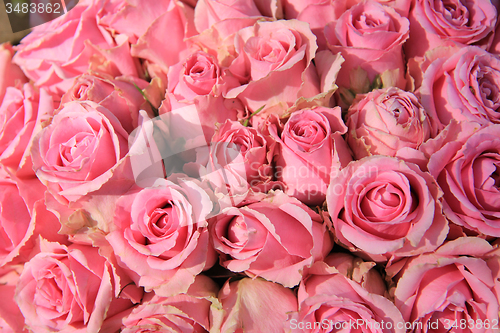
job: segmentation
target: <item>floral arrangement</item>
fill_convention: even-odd
[[[499,332],[500,273],[500,37],[498,0],[367,0],[83,0],[65,14],[36,28],[17,45],[0,45],[0,327],[2,332],[255,332]]]

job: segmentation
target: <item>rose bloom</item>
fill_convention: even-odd
[[[125,333],[148,332],[170,332],[197,333],[208,332],[210,328],[210,310],[213,301],[216,297],[219,288],[211,279],[203,275],[197,275],[194,282],[189,288],[185,294],[181,294],[169,297],[161,297],[152,293],[146,294],[141,302],[128,316],[123,319],[123,326],[120,332]]]
[[[165,179],[158,179],[153,187],[145,188],[139,191],[132,191],[118,199],[115,215],[111,231],[106,237],[118,258],[118,263],[129,271],[131,277],[137,285],[145,287],[146,291],[154,290],[158,295],[166,297],[186,292],[195,279],[195,276],[213,265],[216,259],[216,255],[209,242],[208,224],[206,220],[210,215],[214,207],[210,197],[200,183],[195,180],[179,179],[177,184]]]
[[[405,321],[415,323],[413,332],[448,331],[454,331],[458,327],[464,332],[498,332],[499,297],[495,292],[499,285],[499,274],[500,260],[498,254],[492,253],[493,247],[484,240],[474,237],[464,237],[448,243],[439,248],[435,253],[425,254],[410,260],[400,274],[394,296],[396,305],[401,311]]]
[[[384,297],[385,287],[379,288],[382,294],[370,292],[351,276],[346,276],[337,269],[337,265],[343,268],[343,260],[347,260],[349,266],[351,258],[339,257],[335,253],[326,258],[324,262],[317,262],[310,270],[308,276],[304,278],[298,290],[299,312],[293,314],[287,323],[293,332],[335,332],[339,331],[360,332],[392,332],[403,333],[406,329],[397,326],[404,321],[401,313],[388,298]],[[365,272],[365,284],[375,289],[373,285],[384,286],[383,280],[376,271],[367,267],[369,271]],[[371,275],[367,274],[372,271]]]
[[[324,257],[332,249],[332,241],[321,216],[296,199],[288,196],[281,191],[274,191],[265,199],[240,208],[230,207],[225,209],[210,223],[210,232],[214,247],[220,254],[220,264],[233,272],[243,272],[252,277],[261,277],[267,280],[279,283],[290,288],[296,286],[302,278],[302,271]]]
[[[460,121],[473,121],[483,124],[500,123],[500,114],[498,110],[500,106],[500,60],[495,56],[477,47],[466,47],[458,50],[454,48],[443,49],[438,58],[433,60],[424,72],[422,84],[419,90],[421,103],[430,116],[439,122],[438,129],[442,129],[453,119]]]
[[[377,261],[384,261],[393,258],[415,255],[433,250],[443,243],[448,233],[448,223],[442,213],[441,196],[440,189],[430,175],[421,171],[417,165],[386,156],[370,156],[358,161],[353,162],[343,169],[338,176],[332,179],[328,189],[327,198],[328,210],[333,223],[334,232],[340,243],[347,247],[353,252],[361,251],[364,255]]]
[[[263,16],[258,8],[258,2],[251,0],[225,1],[215,0],[198,0],[196,4],[194,16],[194,22],[197,29],[200,33],[207,29],[211,28],[215,23],[227,19],[232,19],[236,18],[257,16],[258,17]]]
[[[466,133],[475,131],[479,126],[473,123],[466,123],[462,126],[471,127],[470,129],[457,128],[454,132],[459,134],[443,142],[442,147],[431,155],[428,165],[429,172],[433,175],[444,193],[443,212],[450,221],[467,229],[482,234],[496,237],[500,237],[500,192],[499,188],[500,180],[500,124],[492,125],[483,128],[468,136]]]
[[[334,53],[341,52],[345,60],[338,77],[337,85],[347,88],[355,86],[350,77],[350,72],[359,67],[367,72],[368,79],[371,83],[376,76],[388,71],[392,71],[393,80],[398,87],[405,88],[404,74],[405,70],[405,65],[403,60],[402,45],[408,38],[409,32],[409,22],[405,17],[401,17],[393,8],[382,5],[374,1],[360,2],[348,10],[335,22],[328,24],[325,28],[325,34],[329,49]]]
[[[410,25],[410,37],[408,41],[404,46],[407,58],[418,56],[423,56],[427,51],[443,45],[475,45],[482,46],[487,49],[491,43],[495,29],[497,18],[497,10],[490,0],[478,1],[459,0],[447,1],[415,0],[409,15]]]
[[[220,291],[218,297],[222,306],[212,308],[212,316],[214,319],[213,331],[224,333],[243,332],[253,333],[270,332],[287,332],[286,320],[290,312],[297,311],[297,299],[292,290],[288,289],[277,283],[273,283],[259,278],[254,279],[245,278],[235,281],[227,280]]]
[[[43,25],[35,27],[32,33],[26,36],[16,48],[17,52],[13,60],[34,83],[38,87],[46,87],[51,94],[57,98],[69,90],[75,77],[86,72],[90,69],[115,76],[124,75],[139,76],[137,59],[133,59],[130,53],[130,46],[125,35],[114,38],[111,33],[97,23],[97,14],[100,6],[89,1],[81,2],[66,14]]]
[[[235,57],[228,69],[232,75],[238,79],[241,85],[222,94],[226,98],[239,98],[250,112],[254,112],[265,105],[265,107],[256,117],[262,117],[269,113],[275,112],[282,113],[300,97],[309,98],[313,97],[320,93],[319,79],[314,66],[311,62],[317,49],[316,38],[312,33],[307,23],[296,20],[280,20],[271,22],[265,22],[259,21],[252,26],[241,29],[236,34],[234,41]]]
[[[347,129],[341,117],[341,111],[339,107],[334,108],[316,107],[318,108],[298,110],[292,113],[284,125],[274,116],[269,118],[265,123],[267,135],[271,142],[277,142],[277,152],[275,158],[276,178],[286,185],[286,193],[309,205],[322,205],[326,197],[326,192],[330,179],[330,174],[335,174],[352,160],[348,146],[342,138],[342,134],[346,133]]]
[[[398,150],[404,147],[408,147],[416,149],[430,137],[431,131],[431,122],[427,114],[413,93],[391,87],[386,89],[376,90],[358,97],[351,106],[346,117],[349,130],[346,136],[346,140],[357,159],[371,155],[380,155],[395,156]]]
[[[0,293],[2,296],[2,301],[0,304],[0,331],[4,333],[29,333],[25,325],[25,321],[23,316],[14,300],[16,285],[19,279],[19,276],[22,271],[23,267],[22,265],[11,267],[2,267],[0,274]]]
[[[122,162],[128,151],[128,135],[117,118],[108,109],[92,102],[82,102],[76,101],[65,104],[61,110],[54,116],[50,124],[37,134],[32,149],[33,168],[41,182],[47,186],[49,192],[61,202],[78,200],[83,196],[100,188],[112,177],[114,172]]]
[[[20,85],[28,81],[21,69],[16,65],[12,63],[12,58],[14,54],[14,51],[10,43],[4,43],[0,45],[0,73],[3,73],[0,77],[0,104],[1,104],[5,94],[7,87],[16,86],[17,81]]]
[[[99,255],[98,249],[90,246],[83,246],[74,244],[67,247],[58,243],[52,243],[41,239],[41,252],[36,255],[26,264],[18,281],[15,298],[30,330],[36,332],[84,332],[115,332],[120,326],[120,322],[111,317],[131,308],[133,304],[130,300],[115,298],[115,282],[114,270],[109,261]]]

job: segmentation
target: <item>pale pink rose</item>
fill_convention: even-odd
[[[216,254],[209,242],[208,224],[206,219],[210,216],[214,207],[210,197],[200,183],[194,180],[179,179],[177,184],[164,179],[158,179],[152,187],[132,191],[118,200],[116,211],[111,231],[106,237],[117,256],[119,264],[128,270],[130,275],[137,285],[145,287],[146,291],[154,290],[159,296],[170,296],[186,292],[195,279],[195,276],[213,265],[216,259]]]
[[[209,154],[208,163],[206,167],[206,177],[213,185],[216,191],[233,195],[246,195],[250,189],[259,192],[265,192],[277,185],[273,178],[274,174],[274,169],[272,164],[275,148],[274,143],[269,145],[263,135],[257,129],[244,126],[239,122],[229,120],[219,127],[212,139]]]
[[[494,289],[498,290],[498,253],[494,258],[488,255],[494,248],[484,240],[473,237],[464,237],[445,244],[434,253],[422,255],[410,260],[406,265],[398,281],[394,296],[396,306],[400,309],[405,321],[415,323],[412,331],[417,333],[435,331],[456,331],[457,326],[461,332],[498,332],[499,298]]]
[[[141,303],[127,317],[123,319],[123,326],[120,332],[125,333],[148,332],[163,332],[172,331],[186,333],[196,332],[197,333],[208,332],[211,325],[210,318],[210,309],[217,296],[218,286],[209,278],[203,275],[197,275],[195,281],[189,288],[186,293],[169,297],[161,297],[152,293],[146,294]]]
[[[138,89],[143,89],[147,87],[148,83],[141,79],[130,77],[120,77],[114,78],[104,74],[99,75],[85,74],[76,78],[71,88],[62,96],[61,105],[73,101],[89,101],[97,103],[111,111],[119,120],[125,130],[130,133],[138,126],[139,110],[147,110],[149,114],[152,114],[151,108]]]
[[[0,293],[2,296],[2,301],[0,304],[0,331],[4,333],[27,333],[28,331],[25,326],[25,321],[23,316],[14,300],[16,285],[23,268],[21,264],[20,266],[10,267],[4,271],[0,272]]]
[[[357,160],[370,155],[381,155],[394,156],[402,148],[407,147],[416,149],[431,136],[431,122],[426,112],[414,94],[394,87],[383,89],[375,90],[367,94],[357,96],[346,116],[349,130],[345,138]]]
[[[392,71],[397,88],[405,88],[405,66],[403,57],[402,46],[409,36],[409,24],[408,19],[399,15],[393,8],[382,5],[374,1],[360,2],[343,13],[337,21],[326,25],[325,34],[329,49],[334,53],[341,52],[345,62],[341,68],[337,82],[338,85],[347,88],[351,88],[355,85],[350,78],[350,73],[359,67],[367,73],[370,83],[374,80],[377,75],[381,75],[386,71]]]
[[[43,88],[39,90],[35,88],[30,84],[25,84],[17,88],[11,87],[7,88],[6,94],[2,104],[0,104],[0,163],[11,173],[16,173],[19,169],[23,169],[28,174],[34,175],[30,154],[30,150],[35,134],[41,130],[41,124],[52,116],[56,107],[51,96]]]
[[[447,1],[415,0],[409,15],[410,25],[410,37],[404,47],[407,59],[417,56],[423,56],[428,51],[440,46],[451,45],[465,46],[468,45],[477,45],[482,47],[488,49],[492,41],[497,20],[497,11],[491,0],[471,1],[464,1],[460,0]]]
[[[478,125],[470,124],[469,137],[465,133],[454,138],[452,137],[457,134],[450,133],[450,137],[442,143],[442,147],[431,155],[428,165],[429,172],[436,179],[444,194],[443,211],[447,218],[454,223],[477,233],[496,237],[500,237],[500,228],[499,224],[500,218],[499,164],[500,156],[500,124],[491,125],[477,130]]]
[[[264,115],[268,112],[282,113],[296,102],[300,97],[309,98],[313,97],[320,93],[320,85],[318,76],[312,61],[317,49],[316,38],[312,33],[307,23],[296,20],[280,20],[269,22],[259,21],[252,26],[241,29],[236,34],[234,41],[234,49],[237,57],[231,62],[228,71],[238,79],[241,85],[222,94],[226,98],[239,98],[251,113],[265,107],[256,117]]]
[[[17,284],[15,299],[26,320],[27,327],[34,332],[100,332],[101,326],[106,325],[106,319],[119,314],[131,308],[133,304],[130,300],[115,298],[115,278],[113,268],[109,261],[99,255],[98,249],[90,246],[83,246],[74,244],[67,247],[56,243],[51,243],[41,239],[41,251],[26,264]],[[121,326],[119,320],[116,324],[108,326],[107,332],[114,332]]]
[[[339,331],[352,332],[382,332],[387,333],[392,332],[405,333],[402,315],[390,300],[382,295],[370,292],[358,282],[338,271],[336,265],[339,261],[335,253],[326,258],[324,262],[318,262],[310,269],[309,274],[301,283],[298,292],[299,312],[293,314],[287,324],[292,332],[335,332]],[[376,277],[371,283],[383,284],[381,277],[374,271]]]
[[[141,58],[152,64],[159,67],[160,72],[167,73],[169,67],[188,57],[190,51],[186,39],[197,34],[194,24],[194,9],[191,7],[179,1],[173,0],[162,1],[161,9],[155,9],[156,4],[151,6],[151,10],[157,10],[161,14],[155,20],[151,22],[145,33],[141,36],[136,43],[132,45],[131,52],[132,56]],[[158,32],[164,32],[168,31],[168,43],[158,41]],[[136,8],[132,10],[142,12],[142,2],[138,1]],[[123,24],[131,24],[128,17],[124,16],[126,20]]]
[[[16,65],[12,63],[12,58],[14,54],[14,51],[10,43],[4,43],[0,45],[0,73],[2,73],[0,80],[0,104],[1,104],[5,94],[7,87],[16,86],[16,83],[22,84],[28,81],[20,68]]]
[[[211,28],[215,23],[223,20],[244,17],[251,17],[255,16],[258,17],[263,16],[259,10],[255,1],[253,0],[233,0],[229,1],[211,0],[200,0],[196,3],[194,18],[196,28],[200,33],[207,29]]]
[[[376,0],[378,3],[394,8],[400,15],[404,17],[408,17],[409,12],[412,2],[413,1],[401,0]],[[363,1],[361,0],[346,0],[346,4],[348,8],[349,8]]]
[[[253,333],[270,332],[287,332],[286,321],[290,312],[297,311],[297,299],[292,290],[286,288],[279,284],[263,280],[259,278],[254,279],[246,278],[236,281],[227,280],[221,290],[218,297],[221,304],[219,308],[213,307],[214,324],[213,329],[218,332],[224,333],[243,332]]]
[[[91,70],[102,72],[115,76],[124,75],[139,76],[138,69],[139,65],[138,60],[133,58],[130,54],[130,46],[126,36],[115,36],[97,23],[97,16],[101,1],[95,2],[81,2],[66,14],[43,25],[35,27],[31,33],[22,40],[20,45],[16,47],[17,52],[14,57],[14,61],[34,83],[38,87],[46,87],[51,94],[57,98],[69,90],[75,77]]]
[[[304,109],[293,112],[284,125],[276,116],[271,116],[265,123],[266,135],[270,138],[270,142],[277,142],[277,148],[275,159],[275,175],[277,179],[285,184],[286,188],[285,192],[289,195],[297,198],[308,205],[322,205],[326,197],[326,192],[330,179],[331,174],[335,174],[352,160],[349,149],[342,136],[347,130],[341,116],[341,111],[340,107],[332,108],[318,107],[311,109]]]
[[[433,60],[425,70],[419,92],[422,105],[431,117],[438,121],[438,130],[442,129],[453,119],[460,121],[471,121],[483,124],[500,123],[500,76],[500,60],[495,56],[477,47],[468,46],[458,50],[455,48],[443,49],[438,58]]]
[[[124,158],[128,151],[128,134],[122,126],[118,118],[113,115],[108,109],[93,102],[86,102],[74,101],[66,104],[53,118],[49,125],[37,134],[32,149],[33,168],[41,182],[46,186],[51,194],[62,203],[76,201],[86,194],[99,190],[117,171],[118,167],[124,163]],[[118,176],[127,178],[127,174],[122,171]]]
[[[370,156],[358,161],[352,162],[330,181],[327,196],[328,210],[333,223],[334,232],[340,243],[347,247],[353,252],[359,252],[376,261],[384,261],[395,258],[415,255],[433,250],[443,243],[448,232],[448,223],[442,212],[441,198],[442,194],[434,179],[427,173],[422,172],[417,165],[386,156]]]
[[[230,207],[223,210],[210,224],[211,237],[215,248],[220,254],[220,264],[233,272],[243,272],[252,277],[261,277],[267,280],[279,283],[287,287],[294,287],[299,283],[302,277],[302,272],[318,260],[322,260],[332,247],[332,241],[322,217],[296,199],[290,197],[280,191],[275,191],[262,201],[253,203],[240,208]]]

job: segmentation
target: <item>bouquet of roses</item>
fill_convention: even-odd
[[[500,258],[500,2],[455,0],[82,0],[64,15],[37,27],[16,46],[0,45],[0,293],[0,327],[2,332],[352,332],[499,332]]]

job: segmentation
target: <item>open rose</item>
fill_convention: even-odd
[[[410,37],[408,41],[404,46],[407,58],[418,56],[422,56],[428,51],[442,45],[451,45],[456,44],[461,46],[470,45],[480,45],[487,49],[492,40],[497,20],[497,10],[490,0],[479,1],[457,0],[440,1],[426,0],[415,0],[409,15],[410,25]]]
[[[302,277],[302,271],[318,260],[320,260],[330,251],[332,244],[330,236],[323,222],[322,217],[296,199],[289,197],[281,191],[275,191],[262,201],[250,204],[241,208],[231,207],[225,209],[210,224],[211,235],[215,249],[221,253],[220,261],[223,266],[234,272],[243,272],[252,277],[259,276],[273,282],[277,282],[287,287],[294,287],[299,283]]]
[[[311,62],[317,49],[316,38],[312,33],[307,23],[296,20],[265,22],[259,21],[252,26],[241,29],[236,33],[234,46],[237,56],[229,67],[229,71],[239,80],[241,85],[227,92],[223,97],[240,99],[250,112],[254,112],[265,105],[264,109],[257,116],[271,112],[272,108],[277,108],[282,112],[293,105],[297,99],[301,97],[310,98],[320,93],[319,80],[314,66]]]
[[[17,48],[17,52],[14,58],[14,62],[19,65],[26,75],[39,87],[46,87],[53,96],[59,97],[69,90],[75,77],[86,72],[91,69],[106,73],[114,76],[125,75],[139,76],[137,59],[133,59],[130,53],[130,46],[126,36],[115,36],[98,24],[97,17],[99,6],[93,2],[87,1],[80,3],[66,14],[46,24],[35,27],[32,33],[25,37]]]
[[[194,18],[196,27],[199,33],[213,26],[214,23],[227,19],[239,18],[242,17],[263,16],[259,10],[256,1],[252,0],[224,1],[215,0],[198,0],[195,9],[195,14]]]
[[[36,332],[46,331],[69,332],[82,331],[99,333],[102,325],[107,325],[106,320],[127,310],[133,306],[132,300],[115,298],[115,282],[114,271],[109,261],[100,256],[97,248],[73,244],[68,247],[55,243],[51,243],[41,239],[41,251],[26,264],[17,284],[15,299],[25,318],[29,329]],[[120,321],[111,320],[111,325],[106,328],[114,333],[120,326]]]
[[[318,108],[300,110],[292,113],[284,125],[273,115],[266,123],[266,130],[271,142],[277,142],[277,151],[275,159],[276,169],[276,178],[286,184],[286,193],[309,205],[321,205],[326,197],[326,192],[332,173],[336,174],[341,168],[346,166],[351,160],[349,149],[342,136],[348,130],[341,117],[341,111],[339,107],[331,108],[318,107]]]
[[[448,232],[448,223],[442,213],[441,196],[440,190],[432,177],[427,173],[422,172],[417,165],[386,156],[370,156],[358,161],[353,162],[343,169],[337,177],[333,178],[328,189],[327,198],[328,210],[332,220],[335,234],[339,241],[353,251],[360,251],[367,256],[377,261],[384,261],[392,257],[411,256],[433,250],[443,243]]]
[[[395,156],[398,150],[404,147],[417,148],[429,138],[431,133],[431,123],[427,114],[414,94],[392,87],[384,90],[376,90],[357,98],[349,109],[347,116],[347,125],[349,129],[346,140],[357,159],[371,155],[379,155]]]
[[[453,119],[460,121],[473,121],[483,124],[500,123],[500,73],[500,59],[480,48],[470,46],[458,50],[454,48],[443,49],[438,58],[433,60],[424,72],[423,79],[419,92],[422,104],[429,115],[438,121],[438,130],[442,129]]]
[[[213,265],[216,259],[216,255],[209,243],[208,224],[206,220],[214,208],[211,199],[199,182],[179,179],[177,185],[164,179],[158,179],[154,186],[129,193],[118,200],[113,226],[109,227],[112,231],[106,237],[118,257],[120,265],[129,270],[131,276],[137,285],[145,287],[146,291],[154,290],[160,296],[170,296],[186,292],[194,280],[196,275],[209,268]]]
[[[23,316],[14,300],[16,285],[23,267],[22,264],[14,267],[9,267],[0,271],[0,293],[2,294],[3,300],[0,304],[0,330],[4,333],[29,333],[25,325],[25,321]]]
[[[384,288],[380,290],[382,294],[370,292],[361,285],[360,281],[356,281],[341,273],[335,266],[342,265],[342,258],[337,258],[335,253],[326,258],[324,262],[318,262],[310,269],[309,274],[301,283],[298,292],[299,312],[293,314],[288,323],[293,332],[335,332],[339,331],[356,332],[382,332],[387,333],[392,332],[401,333],[405,332],[402,315],[390,300],[384,297]],[[365,270],[372,271],[372,275],[365,284],[373,289],[373,284],[384,285],[379,274],[371,268],[367,262],[363,270],[358,270],[358,273]],[[321,326],[314,324],[319,322]]]
[[[1,104],[6,91],[7,87],[12,86],[16,86],[16,82],[19,82],[20,84],[25,83],[27,79],[21,70],[18,66],[12,63],[12,56],[14,55],[14,51],[10,43],[0,44],[0,72],[2,75],[0,78],[0,104]]]
[[[254,279],[244,278],[237,281],[227,280],[219,293],[219,299],[222,305],[219,309],[214,307],[212,312],[214,320],[214,331],[223,333],[244,332],[252,333],[271,332],[287,332],[286,321],[289,313],[297,310],[297,300],[292,290],[286,288],[279,284],[266,281],[259,278]]]
[[[462,332],[498,332],[499,299],[495,291],[499,286],[499,273],[500,257],[496,254],[490,255],[494,248],[484,240],[474,237],[465,237],[445,244],[434,253],[422,255],[409,261],[406,265],[397,283],[395,294],[395,304],[401,311],[405,321],[414,323],[415,332],[442,331],[453,331],[456,327],[460,327]]]
[[[429,172],[434,176],[444,193],[443,211],[447,218],[454,223],[474,232],[496,237],[500,237],[500,146],[500,124],[488,126],[477,131],[467,138],[465,130],[460,130],[458,136],[444,141],[442,147],[431,155],[428,165]],[[470,123],[472,130],[477,129],[477,124]]]
[[[169,297],[161,297],[152,293],[146,294],[143,299],[140,305],[135,308],[127,317],[123,319],[123,326],[120,332],[125,333],[168,331],[203,333],[210,329],[210,322],[209,318],[211,306],[217,295],[218,287],[211,279],[203,275],[197,275],[195,280],[186,293]]]
[[[348,10],[335,22],[328,24],[325,28],[325,34],[328,46],[333,53],[341,52],[345,60],[338,77],[337,85],[347,88],[352,88],[355,84],[350,77],[350,72],[360,67],[367,73],[370,83],[374,80],[376,75],[380,75],[387,71],[391,71],[394,77],[393,81],[397,87],[404,88],[405,84],[404,74],[405,68],[403,59],[402,46],[409,36],[409,22],[405,17],[401,17],[393,8],[382,5],[374,1],[360,2]]]

